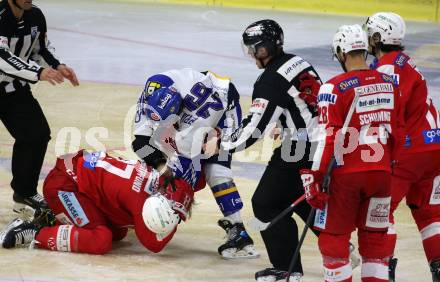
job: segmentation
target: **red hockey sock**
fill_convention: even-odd
[[[110,251],[112,246],[112,233],[107,227],[102,225],[98,226],[93,229],[88,229],[77,227],[73,225],[58,225],[58,226],[42,228],[39,232],[36,237],[38,247],[55,251],[74,252],[94,254],[104,254]]]

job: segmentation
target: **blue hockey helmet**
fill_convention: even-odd
[[[152,120],[154,122],[158,122],[166,120],[171,115],[179,113],[182,105],[182,99],[181,95],[175,88],[171,87],[163,87],[156,90],[148,97],[146,114],[148,119]]]

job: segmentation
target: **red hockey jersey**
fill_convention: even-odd
[[[325,173],[331,158],[334,154],[337,161],[337,167],[333,169],[333,174],[342,173],[347,173],[375,170],[389,171],[394,140],[390,140],[390,134],[396,134],[398,123],[397,105],[399,96],[399,89],[394,85],[391,77],[373,70],[356,70],[336,76],[321,86],[318,96],[319,116],[318,136],[319,142],[314,158],[312,169]],[[358,93],[358,100],[355,106],[347,134],[342,138],[341,130],[356,93]]]
[[[402,52],[395,51],[386,54],[372,66],[378,71],[390,75],[399,85],[401,92],[401,101],[404,118],[405,128],[405,137],[401,142],[398,150],[402,153],[415,153],[436,150],[440,150],[440,120],[439,113],[428,94],[427,84],[424,78],[412,61],[409,56]]]
[[[118,228],[123,227],[134,227],[137,236],[140,241],[145,247],[150,248],[151,244],[148,240],[151,236],[152,231],[149,230],[144,223],[142,215],[142,209],[145,201],[150,195],[156,191],[161,179],[158,172],[151,167],[137,161],[126,160],[109,156],[104,152],[99,152],[89,153],[81,151],[76,154],[68,156],[63,156],[63,159],[58,159],[58,162],[62,161],[67,169],[67,173],[77,182],[79,192],[80,192],[93,201],[98,208],[104,213],[110,226]],[[187,191],[192,191],[192,188],[184,181],[176,178],[175,182],[177,187]],[[171,239],[174,232],[163,238],[157,238],[165,243]]]

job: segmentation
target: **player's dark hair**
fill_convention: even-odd
[[[403,51],[405,50],[405,46],[401,45],[394,45],[384,44],[381,42],[379,42],[377,48],[383,52],[386,53],[394,51]]]

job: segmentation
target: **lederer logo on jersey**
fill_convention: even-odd
[[[74,221],[76,225],[80,227],[84,226],[89,223],[89,220],[81,206],[78,201],[74,193],[70,192],[59,191],[58,196],[64,207],[66,209],[70,216]]]
[[[370,201],[368,209],[367,216],[366,226],[374,228],[384,228],[388,227],[389,221],[389,217],[391,197],[383,198],[378,198],[372,197]]]
[[[341,92],[344,92],[355,87],[358,87],[360,84],[359,79],[356,77],[352,77],[350,78],[345,80],[339,83],[338,87]]]
[[[395,85],[398,85],[399,83],[399,75],[397,74],[389,75],[385,74],[381,74],[381,76],[384,82],[389,82]]]
[[[394,109],[394,98],[393,94],[381,93],[377,94],[375,94],[366,96],[362,96],[360,97],[356,106],[356,113],[360,113],[379,110],[390,110]]]
[[[436,205],[440,204],[440,176],[436,176],[438,177],[435,177],[433,183],[433,187],[431,197],[429,204],[432,205]]]
[[[425,144],[438,143],[440,143],[440,128],[436,128],[438,129],[427,130],[423,131],[423,135]]]

